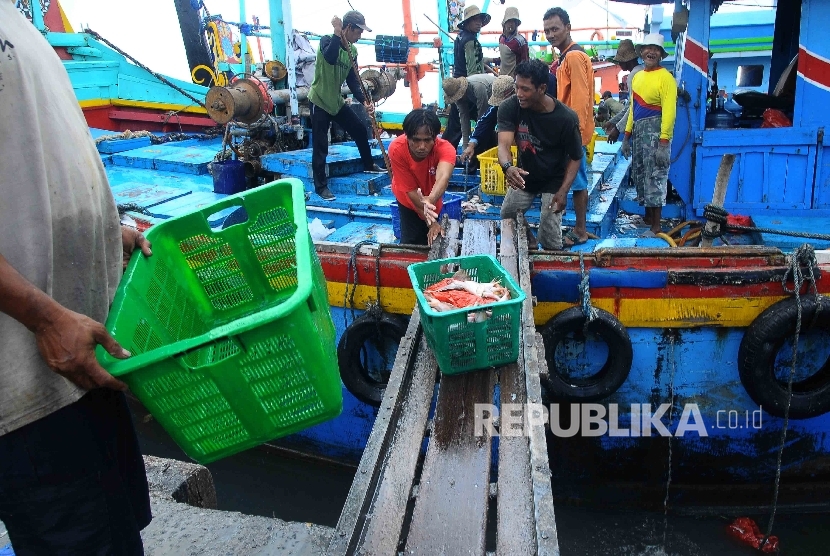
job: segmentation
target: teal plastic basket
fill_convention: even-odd
[[[429,346],[434,352],[441,371],[447,375],[512,363],[518,359],[522,304],[526,296],[505,269],[491,255],[477,255],[428,261],[409,265],[408,270],[420,310],[422,327]],[[443,312],[436,311],[429,307],[422,291],[429,286],[453,275],[459,269],[466,270],[471,279],[478,282],[487,282],[496,279],[510,291],[511,299],[475,308],[466,308]],[[491,312],[483,322],[471,322],[475,314],[482,311]]]
[[[123,380],[190,458],[204,464],[282,436],[291,434],[339,415],[342,407],[342,393],[336,357],[335,331],[329,310],[325,278],[308,232],[303,187],[298,179],[285,179],[225,199],[207,208],[160,223],[146,232],[154,250],[151,258],[135,253],[118,289],[106,326],[111,333],[133,356],[125,360],[117,360],[98,347],[98,359],[110,373]],[[244,207],[248,219],[221,230],[210,229],[209,216],[232,207]]]

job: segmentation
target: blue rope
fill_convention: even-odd
[[[783,451],[785,447],[789,422],[789,415],[793,392],[793,384],[796,372],[799,340],[802,329],[802,310],[801,291],[805,281],[809,283],[805,293],[810,294],[810,288],[817,297],[815,319],[821,307],[814,269],[818,267],[813,246],[805,243],[793,251],[789,263],[789,267],[782,279],[782,285],[785,292],[793,294],[796,300],[797,312],[797,318],[792,349],[793,359],[787,383],[787,403],[784,414],[784,419],[778,451],[773,497],[767,529],[759,548],[763,548],[771,535],[778,502]],[[793,287],[789,288],[787,284],[790,275],[793,281]],[[805,276],[803,269],[805,265],[809,273]]]
[[[344,294],[344,327],[348,327],[347,308],[351,308],[351,314],[352,320],[355,320],[354,305],[354,297],[358,282],[358,273],[357,256],[361,247],[365,245],[374,244],[378,242],[371,240],[363,240],[356,243],[352,248],[347,266],[346,275],[346,280]],[[380,299],[378,299],[378,306],[380,303]],[[376,270],[376,280],[378,273]]]
[[[584,252],[580,251],[579,255],[580,261],[581,280],[578,287],[580,294],[582,311],[586,319],[585,326],[595,319],[597,315],[596,309],[592,307],[590,294],[589,281],[589,274],[585,271],[584,260]]]

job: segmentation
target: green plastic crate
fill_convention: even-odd
[[[116,360],[98,346],[98,358],[111,374],[122,379],[190,457],[205,464],[275,438],[290,434],[337,416],[342,408],[342,394],[336,357],[335,331],[329,310],[325,278],[308,232],[303,184],[297,179],[286,179],[230,197],[204,209],[166,221],[151,228],[146,235],[152,243],[153,256],[134,255],[118,289],[106,327],[133,356],[126,360]],[[230,207],[244,207],[248,220],[219,231],[210,230],[208,216]]]
[[[408,269],[420,310],[422,326],[429,346],[434,352],[441,371],[446,374],[456,374],[468,371],[513,363],[518,359],[522,304],[526,296],[506,270],[489,254],[436,260],[412,264]],[[488,282],[495,279],[510,290],[511,300],[487,305],[475,309],[467,308],[443,312],[438,312],[429,307],[422,290],[452,275],[460,268],[466,270],[471,279],[478,282]],[[492,311],[491,317],[481,322],[468,322],[468,314],[484,310]]]

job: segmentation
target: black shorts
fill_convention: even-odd
[[[5,524],[16,555],[127,555],[144,554],[140,532],[151,520],[147,479],[134,428],[124,394],[110,390],[98,389],[89,392],[76,402],[28,425],[0,437],[0,520]]]
[[[399,238],[401,244],[418,245],[427,245],[428,241],[427,237],[428,231],[428,227],[425,221],[419,216],[417,212],[405,206],[399,202],[398,204],[401,233],[401,238]]]

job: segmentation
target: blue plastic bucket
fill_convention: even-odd
[[[235,194],[244,191],[246,183],[243,162],[236,160],[227,160],[225,161],[216,161],[212,163],[212,172],[214,192],[220,194]]]
[[[465,196],[460,194],[450,193],[445,193],[443,197],[443,204],[442,209],[439,215],[439,220],[444,213],[451,219],[460,220],[462,213],[461,203]],[[399,239],[401,238],[399,207],[397,202],[393,202],[390,206],[393,230],[395,237]]]

